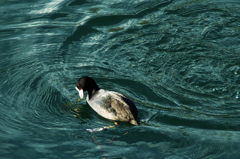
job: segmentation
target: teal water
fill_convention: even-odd
[[[177,0],[145,0],[141,1],[105,0],[64,0],[8,1],[2,0],[0,4],[0,119],[0,159],[21,159],[33,158],[37,159],[60,158],[102,158],[127,159],[131,158],[198,159],[236,159],[240,158],[240,28],[240,0],[234,0]],[[104,131],[91,133],[85,130],[112,125],[113,122],[100,117],[87,105],[85,100],[77,101],[78,94],[74,87],[77,79],[83,75],[93,76],[101,88],[120,92],[134,101],[139,111],[140,126],[132,126],[123,122],[117,127]]]

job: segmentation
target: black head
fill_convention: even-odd
[[[99,88],[95,81],[90,77],[86,76],[84,76],[80,78],[79,79],[76,84],[76,86],[80,91],[81,89],[85,92],[86,91],[90,92],[88,91],[99,90]]]

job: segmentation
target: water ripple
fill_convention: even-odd
[[[102,156],[120,158],[124,153],[129,158],[145,158],[151,156],[155,158],[222,158],[239,158],[239,84],[240,80],[239,51],[239,1],[224,2],[208,1],[172,1],[168,0],[159,2],[153,1],[79,1],[75,0],[69,1],[55,0],[47,2],[40,0],[33,3],[29,2],[1,2],[1,23],[0,30],[1,34],[0,75],[0,99],[1,119],[0,134],[1,141],[0,150],[1,156],[11,158],[26,158],[25,154],[31,151],[30,158],[94,158]],[[83,75],[93,76],[101,88],[121,92],[134,101],[139,110],[140,126],[136,127],[123,123],[118,127],[106,132],[89,133],[85,129],[104,127],[113,123],[99,116],[87,105],[85,100],[78,101],[78,95],[74,88],[76,80]],[[100,146],[104,147],[103,152],[99,151]],[[131,153],[140,149],[140,153]]]

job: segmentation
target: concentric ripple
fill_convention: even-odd
[[[0,51],[0,100],[0,118],[1,122],[0,131],[0,156],[4,158],[109,158],[180,158],[239,158],[239,122],[240,75],[239,42],[240,32],[239,27],[240,3],[236,1],[174,1],[170,0],[160,1],[105,1],[71,0],[67,1],[59,0],[45,1],[40,0],[35,2],[1,2]],[[101,88],[121,92],[134,101],[139,110],[140,126],[134,127],[124,123],[108,131],[89,133],[86,129],[100,128],[114,123],[99,116],[87,105],[85,100],[79,100],[78,95],[74,88],[76,80],[83,75],[93,76]]]

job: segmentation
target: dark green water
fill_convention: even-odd
[[[0,4],[0,130],[0,159],[10,159],[89,158],[100,158],[127,159],[131,158],[198,159],[240,159],[240,25],[240,0],[234,0],[164,0],[123,1],[101,0],[38,0],[34,1],[2,0]],[[139,110],[140,126],[132,126],[121,122],[118,127],[105,131],[90,133],[85,130],[111,125],[112,121],[107,120],[99,116],[87,105],[85,99],[77,103],[78,93],[74,88],[77,79],[83,75],[93,76],[101,88],[121,92],[134,101]],[[78,117],[74,117],[73,109],[79,109]]]

